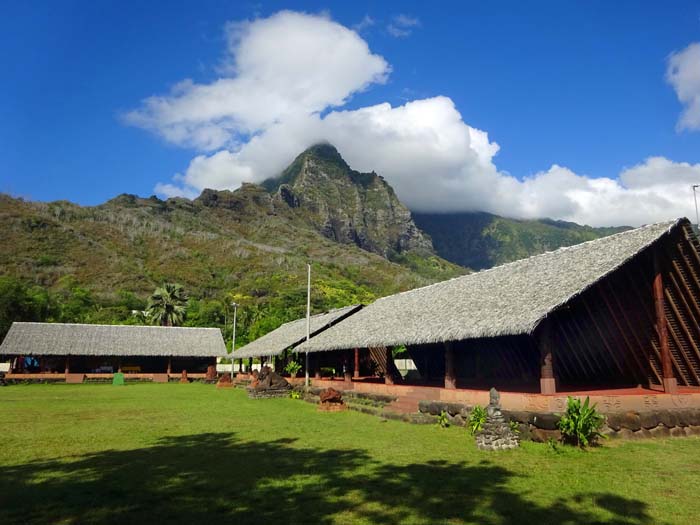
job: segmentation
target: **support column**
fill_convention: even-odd
[[[168,357],[167,368],[166,373],[167,371],[168,377],[172,372],[172,364],[171,357]]]
[[[344,351],[343,357],[344,379],[345,382],[351,382],[352,380],[352,376],[350,368],[350,364],[349,351]]]
[[[239,360],[239,371],[242,375],[244,373],[243,366],[243,360],[241,357]]]
[[[65,363],[65,373],[67,376],[70,372],[70,369],[69,356],[66,356]]]
[[[353,377],[355,378],[359,378],[360,376],[360,367],[359,352],[359,348],[355,348],[354,351],[354,360]]]
[[[247,373],[252,373],[253,361],[252,357],[248,359],[248,368]]]
[[[540,352],[540,390],[542,394],[556,394],[556,380],[554,372],[554,360],[550,321],[547,319],[541,324],[539,337],[537,342]]]
[[[391,348],[384,347],[386,358],[385,380],[385,384],[392,385],[394,384],[393,369],[393,357]]]
[[[454,351],[453,344],[448,342],[444,346],[445,373],[444,380],[444,388],[449,389],[456,389],[456,372]]]
[[[658,334],[661,352],[662,368],[662,376],[663,388],[665,392],[673,394],[677,392],[677,381],[674,375],[673,370],[672,358],[668,340],[668,333],[667,320],[665,312],[665,306],[663,276],[657,254],[654,254],[654,267],[655,275],[653,284],[653,288],[655,308],[656,326]]]

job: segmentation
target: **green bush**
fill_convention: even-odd
[[[295,361],[291,361],[286,365],[284,370],[293,377],[296,377],[297,373],[301,370],[302,367],[301,364]]]
[[[604,416],[596,410],[596,405],[589,406],[589,398],[588,396],[582,404],[580,399],[569,396],[567,402],[567,409],[565,414],[561,418],[558,424],[564,442],[581,447],[585,447],[595,443],[597,439],[604,436],[599,432],[604,422]]]
[[[448,428],[450,425],[448,416],[446,412],[442,411],[438,417],[437,424],[440,428]]]
[[[468,421],[467,428],[471,435],[475,435],[477,432],[481,431],[486,421],[487,415],[486,411],[482,406],[476,405],[473,409],[469,417]]]
[[[289,396],[292,399],[298,400],[302,398],[302,393],[296,390],[291,390]]]

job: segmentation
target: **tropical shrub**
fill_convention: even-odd
[[[302,393],[296,390],[291,390],[289,396],[292,399],[298,400],[302,398]]]
[[[487,415],[486,411],[482,406],[476,405],[473,409],[470,415],[468,420],[467,427],[469,433],[473,435],[482,430],[484,425],[486,421]]]
[[[301,370],[302,367],[301,364],[295,361],[290,361],[285,367],[285,371],[290,374],[291,377],[296,377],[297,373]]]
[[[450,425],[448,416],[446,412],[442,411],[438,417],[437,422],[437,426],[441,428],[448,428]]]
[[[581,447],[585,447],[596,442],[599,437],[605,437],[599,432],[604,422],[604,416],[596,410],[596,404],[590,405],[588,396],[582,404],[580,399],[569,396],[567,402],[567,409],[565,413],[561,418],[558,425],[561,432],[563,441]]]

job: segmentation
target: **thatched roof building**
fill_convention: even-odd
[[[58,323],[14,322],[0,347],[0,355],[14,356],[18,355],[51,356],[131,356],[153,357],[160,356],[185,357],[205,357],[210,358],[225,355],[226,350],[221,331],[216,328],[199,328],[121,325],[66,324]]]
[[[310,352],[403,345],[415,345],[533,333],[544,319],[643,251],[683,225],[690,226],[686,218],[674,221],[654,224],[539,255],[457,278],[379,299],[348,319],[297,347],[296,351]]]
[[[282,325],[276,329],[235,351],[233,357],[236,359],[279,355],[287,349],[293,348],[305,340],[306,336],[306,318],[301,318]],[[330,327],[344,320],[362,309],[362,305],[352,305],[346,307],[335,309],[324,313],[311,316],[310,321],[310,334],[313,338]]]

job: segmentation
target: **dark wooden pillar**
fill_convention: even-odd
[[[456,372],[454,351],[453,344],[448,342],[444,344],[445,375],[444,378],[444,388],[449,389],[456,389]]]
[[[661,353],[662,367],[662,376],[663,388],[666,393],[677,393],[677,381],[674,375],[673,370],[672,358],[669,346],[667,320],[665,310],[664,288],[663,277],[660,264],[656,253],[654,259],[654,267],[655,275],[653,285],[654,302],[655,306],[656,327],[658,335]]]
[[[394,384],[394,380],[393,369],[394,369],[393,362],[393,357],[391,348],[385,347],[384,350],[386,359],[385,372],[385,384],[392,385]]]
[[[540,353],[540,390],[542,394],[556,394],[556,380],[554,370],[554,350],[552,342],[551,323],[550,319],[545,319],[540,327],[538,341],[537,341]]]
[[[355,348],[354,351],[354,360],[353,377],[355,378],[359,378],[360,376],[360,365],[359,352],[359,348]]]
[[[172,372],[172,364],[171,357],[168,357],[167,365],[167,369],[166,371],[169,376]]]
[[[243,360],[241,357],[239,360],[239,372],[242,374],[244,372],[243,367]]]
[[[65,373],[67,376],[70,372],[70,363],[69,356],[66,356],[65,363]]]
[[[248,359],[248,366],[247,373],[252,373],[253,362],[253,358],[252,357]]]
[[[350,368],[350,358],[349,351],[344,351],[343,356],[344,382],[352,382],[352,376]]]

